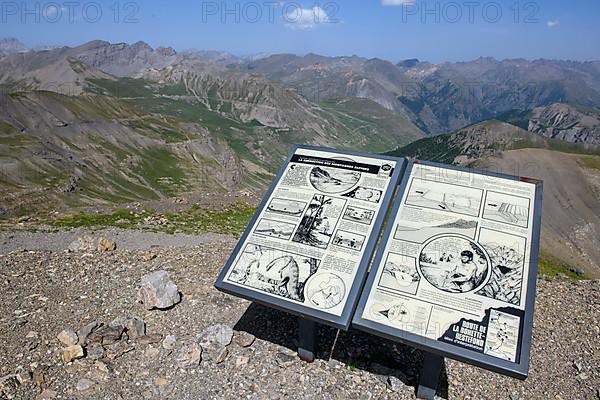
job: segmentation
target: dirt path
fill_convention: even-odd
[[[118,248],[124,250],[146,250],[157,247],[183,247],[218,242],[235,242],[236,239],[228,235],[215,234],[209,233],[197,235],[192,235],[179,233],[173,234],[135,230],[129,230],[112,228],[99,230],[75,229],[56,232],[29,232],[25,231],[11,232],[0,232],[0,254],[6,254],[13,251],[22,250],[32,250],[37,251],[44,250],[56,252],[67,250],[69,245],[84,235],[89,235],[96,238],[104,237],[117,243]]]

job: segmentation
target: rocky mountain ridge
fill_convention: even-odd
[[[389,109],[405,115],[425,132],[433,134],[440,134],[514,110],[530,110],[536,107],[545,106],[558,102],[600,107],[600,62],[579,62],[544,60],[529,61],[521,59],[497,61],[491,58],[482,58],[469,62],[433,64],[411,60],[407,63],[394,64],[386,60],[356,57],[326,57],[313,54],[304,56],[288,55],[275,55],[247,63],[238,68],[261,73],[286,85],[300,88],[305,96],[310,98],[365,97]]]

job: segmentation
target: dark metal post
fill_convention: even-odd
[[[444,363],[444,357],[428,352],[424,352],[424,361],[420,376],[419,384],[417,390],[417,399],[434,400],[439,384],[440,377]]]
[[[299,328],[299,339],[298,354],[301,360],[308,362],[314,362],[317,350],[317,332],[318,328],[316,322],[298,316]]]

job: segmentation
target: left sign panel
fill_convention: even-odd
[[[291,152],[215,284],[219,290],[340,328],[348,329],[382,223],[405,163],[403,159],[304,146],[298,146]]]

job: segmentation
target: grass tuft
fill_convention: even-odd
[[[541,253],[538,262],[538,275],[544,278],[555,279],[581,280],[585,280],[587,278],[574,272],[573,273],[574,267],[555,257],[547,254]]]
[[[199,233],[210,233],[227,234],[238,237],[242,234],[257,209],[244,202],[240,201],[220,209],[204,209],[196,205],[183,212],[162,214],[150,211],[135,212],[123,209],[118,209],[109,214],[90,214],[78,213],[43,222],[57,228],[108,228],[112,227],[128,229],[137,229],[169,233],[183,232],[192,234]]]

